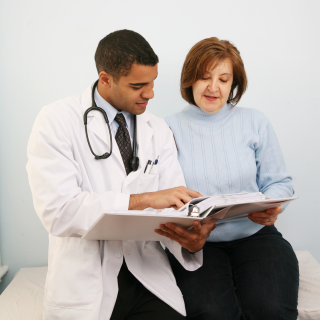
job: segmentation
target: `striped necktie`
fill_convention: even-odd
[[[126,121],[123,114],[122,113],[118,113],[115,118],[115,120],[119,125],[118,129],[115,136],[115,139],[118,145],[120,152],[125,168],[127,175],[132,171],[131,165],[130,162],[132,158],[132,151],[130,137],[128,130],[126,126]]]

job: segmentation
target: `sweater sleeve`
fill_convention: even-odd
[[[264,128],[260,133],[260,143],[255,151],[255,155],[257,168],[257,174],[256,178],[259,189],[267,198],[276,198],[291,197],[294,192],[292,178],[287,171],[281,149],[275,133],[269,121],[266,118]],[[283,206],[284,211],[285,206]]]

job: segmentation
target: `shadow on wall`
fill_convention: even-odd
[[[6,274],[8,270],[8,266],[4,265],[1,264],[1,252],[0,255],[0,284],[2,280],[2,277]],[[1,290],[0,293],[1,295]]]

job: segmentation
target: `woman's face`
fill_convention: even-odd
[[[192,87],[193,91],[193,95],[197,106],[201,108],[205,113],[211,114],[219,112],[226,103],[228,99],[233,81],[233,68],[232,63],[228,58],[213,68],[209,68],[204,72],[203,77],[195,82]]]

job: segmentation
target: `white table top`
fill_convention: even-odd
[[[0,320],[42,320],[43,305],[44,299],[44,288],[47,271],[47,267],[39,267],[37,268],[22,268],[15,276],[11,283],[5,290],[0,297]],[[320,265],[312,256],[308,251],[297,251],[296,254],[299,262],[300,274],[300,279],[298,303],[298,307],[299,313],[298,320],[320,320]]]
[[[47,267],[38,267],[36,268],[23,268],[19,270],[10,284],[0,296],[0,320],[42,320],[44,296],[44,288],[47,271]]]

